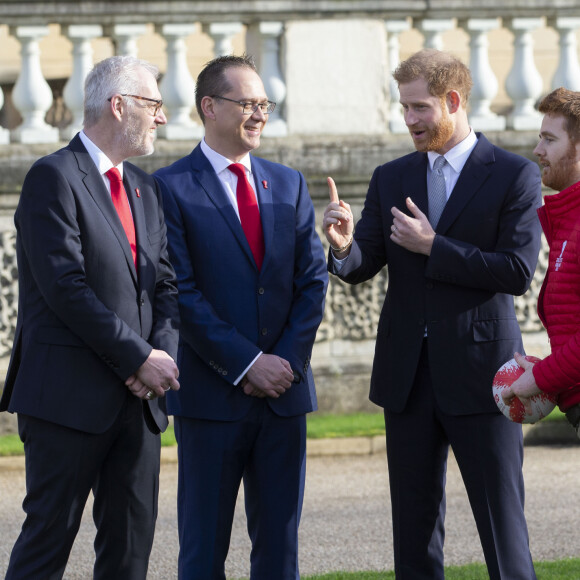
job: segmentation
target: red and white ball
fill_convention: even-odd
[[[524,369],[518,365],[515,359],[511,359],[499,368],[495,376],[493,382],[493,397],[500,411],[510,420],[517,423],[535,423],[548,415],[556,407],[556,397],[545,393],[538,394],[531,397],[532,414],[528,415],[521,401],[516,396],[508,407],[505,403],[501,394],[503,390],[507,388],[518,378],[524,373]],[[525,356],[526,360],[534,363],[541,361],[537,357],[531,356]]]

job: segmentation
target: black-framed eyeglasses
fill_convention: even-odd
[[[153,107],[153,116],[156,117],[163,106],[163,101],[160,99],[156,99],[130,94],[121,94],[122,97],[128,97],[153,103],[147,107]],[[112,97],[107,100],[111,101]]]
[[[255,103],[235,100],[221,96],[217,95],[211,95],[211,98],[216,98],[224,100],[238,104],[242,107],[242,113],[246,115],[250,115],[255,113],[259,108],[263,114],[270,114],[275,110],[276,102],[268,101],[260,103]]]

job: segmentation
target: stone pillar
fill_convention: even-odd
[[[7,129],[0,127],[0,145],[4,144],[8,144],[10,140],[10,133]],[[4,95],[2,90],[0,86],[0,110],[1,110],[4,104]]]
[[[448,30],[452,30],[455,26],[453,19],[425,19],[417,21],[417,28],[424,34],[424,48],[433,48],[439,50],[443,50],[443,43],[442,34]]]
[[[91,44],[92,39],[102,36],[102,27],[98,25],[71,25],[63,28],[63,33],[73,42],[73,67],[72,74],[65,86],[63,94],[64,102],[73,115],[72,123],[60,131],[61,139],[70,140],[76,133],[82,129],[84,110],[84,84],[86,77],[93,65],[93,50]]]
[[[48,26],[18,26],[11,29],[11,33],[20,41],[22,61],[20,74],[14,87],[12,95],[13,104],[23,118],[22,124],[12,131],[12,141],[24,143],[50,143],[57,142],[59,138],[58,129],[47,124],[44,119],[53,102],[52,92],[41,71],[39,42],[41,38],[47,35],[49,31]]]
[[[560,50],[558,67],[551,83],[551,88],[564,87],[574,91],[580,91],[580,68],[578,60],[578,52],[577,45],[576,30],[580,28],[580,18],[576,17],[557,17],[559,18],[550,19],[548,23],[559,33],[559,46]]]
[[[111,37],[115,46],[115,54],[119,56],[129,56],[138,57],[138,50],[137,41],[139,37],[145,35],[147,32],[147,26],[139,24],[116,24],[106,28],[106,32],[107,36]]]
[[[478,131],[504,130],[506,125],[506,119],[497,115],[490,110],[490,105],[498,91],[498,82],[489,62],[489,51],[488,32],[499,27],[498,19],[469,19],[462,23],[462,27],[470,34],[470,68],[474,84],[471,93],[469,119],[471,127]]]
[[[167,24],[158,26],[157,31],[167,40],[167,68],[160,84],[160,89],[168,117],[167,125],[158,126],[158,135],[169,140],[180,140],[199,139],[203,134],[202,127],[191,118],[191,113],[195,103],[195,82],[189,70],[187,62],[187,50],[185,38],[195,31],[195,24]]]
[[[287,125],[282,115],[283,107],[286,96],[286,86],[280,65],[281,45],[283,39],[284,25],[280,22],[261,22],[248,28],[247,46],[249,54],[256,56],[256,63],[269,100],[276,102],[276,109],[270,116],[264,131],[265,136],[279,137],[288,135]]]
[[[213,39],[214,43],[214,53],[215,57],[232,54],[233,53],[232,38],[242,30],[243,26],[241,23],[231,22],[233,23],[218,23],[203,24],[203,31]]]
[[[400,46],[399,37],[400,33],[409,29],[411,24],[406,20],[392,20],[385,22],[385,28],[387,35],[389,78],[389,92],[390,96],[389,103],[389,128],[392,134],[407,133],[408,130],[404,120],[399,99],[400,95],[397,83],[392,75],[400,61],[400,55],[399,50]]]
[[[535,108],[535,103],[542,93],[543,89],[543,81],[534,63],[532,30],[543,26],[543,18],[515,18],[506,23],[515,36],[514,43],[514,62],[506,80],[506,91],[514,103],[514,110],[508,117],[508,127],[517,130],[539,130],[541,123],[541,116]]]

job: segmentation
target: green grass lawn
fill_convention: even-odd
[[[580,576],[580,559],[565,559],[560,561],[540,562],[535,562],[534,566],[538,580],[578,580]],[[395,580],[395,572],[333,572],[321,575],[303,576],[303,580]],[[463,566],[445,567],[445,580],[490,580],[484,564],[475,563]]]
[[[383,435],[385,431],[383,413],[360,413],[344,415],[336,415],[322,414],[317,412],[307,415],[307,434],[309,439],[318,439],[327,438]],[[23,446],[17,434],[0,436],[0,456],[11,456],[23,454]],[[176,444],[173,429],[171,425],[161,437],[162,446],[171,446]],[[565,420],[565,415],[556,408],[543,422]]]

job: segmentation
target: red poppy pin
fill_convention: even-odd
[[[141,196],[140,194],[140,190],[139,188],[135,188],[135,192],[138,198],[142,197]]]
[[[268,182],[266,180],[262,180],[262,184],[264,188],[264,189],[268,189]]]

